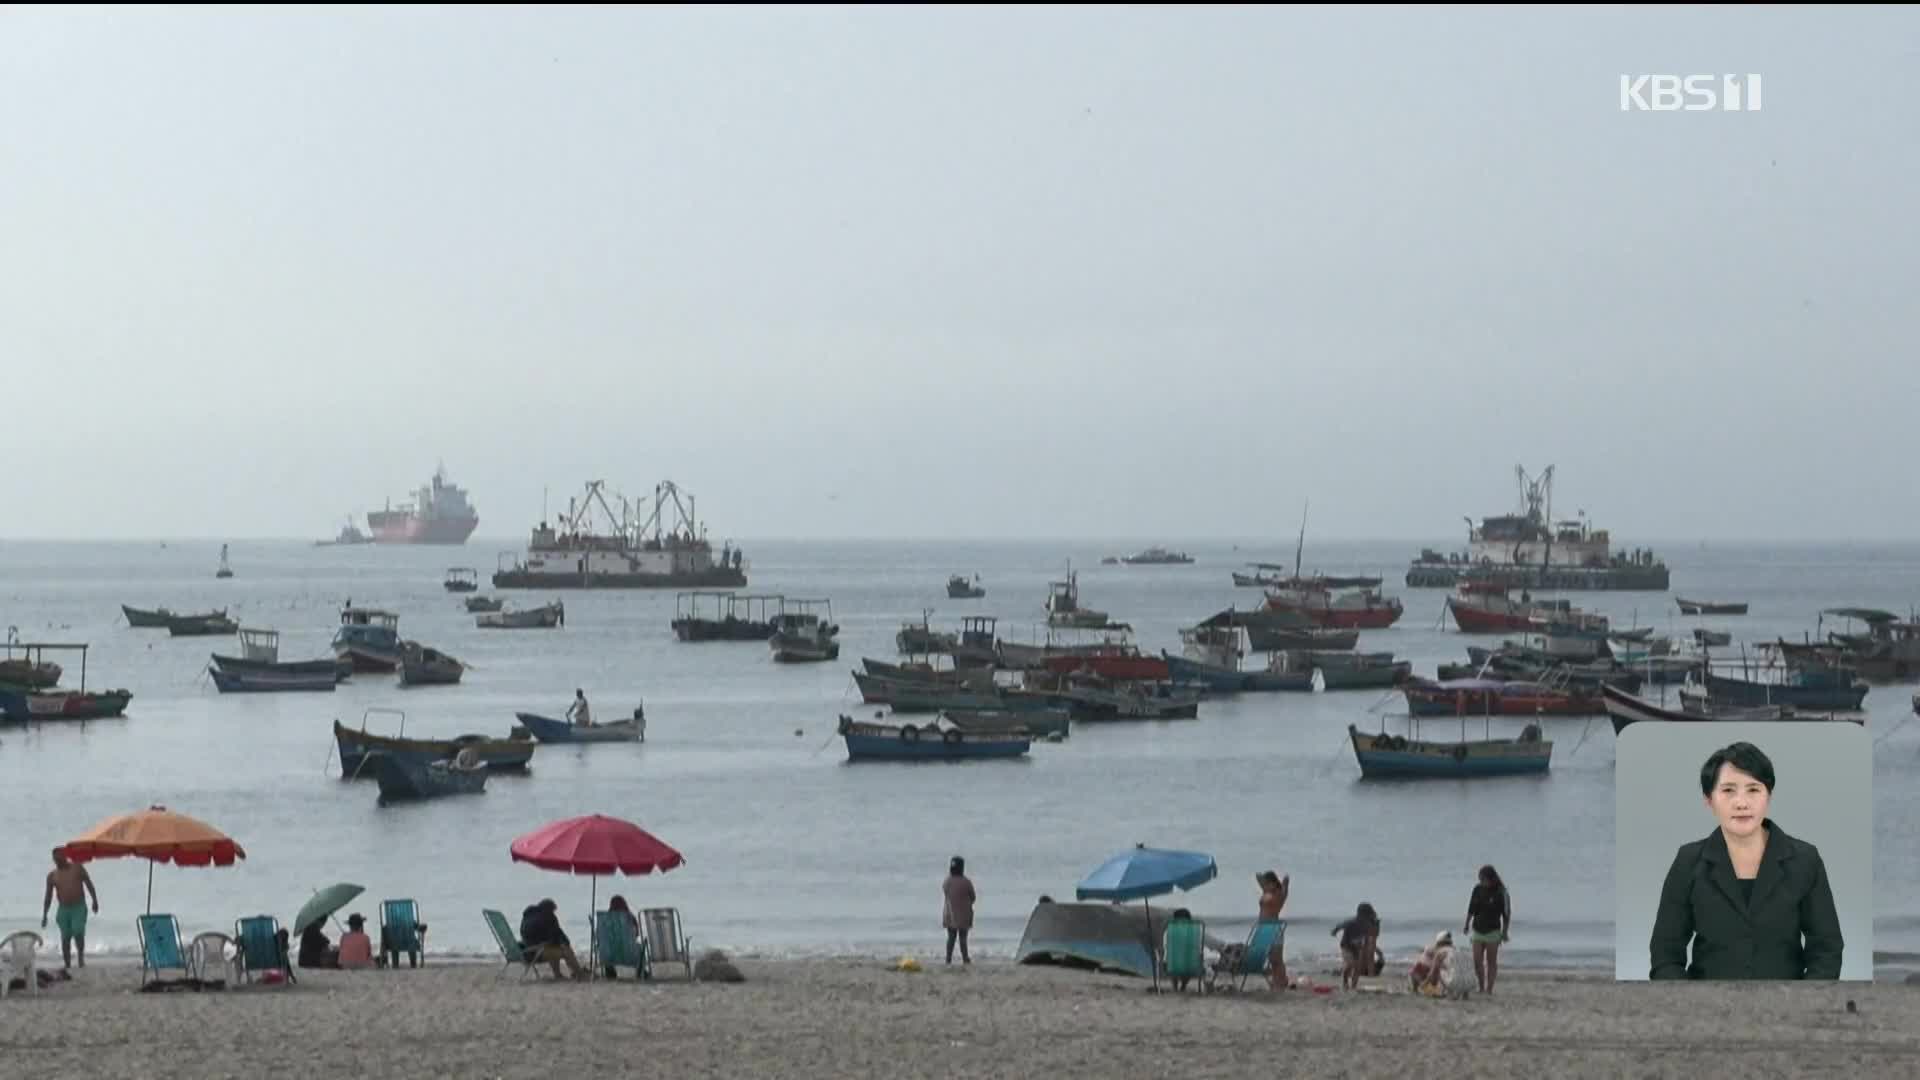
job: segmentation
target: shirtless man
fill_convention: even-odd
[[[42,928],[47,927],[47,912],[54,898],[58,897],[59,907],[55,917],[60,933],[64,968],[72,967],[72,946],[77,940],[80,954],[80,967],[85,967],[85,931],[88,914],[86,899],[91,897],[93,913],[98,913],[99,907],[95,886],[84,867],[70,862],[58,848],[51,853],[55,868],[47,875],[43,909]]]

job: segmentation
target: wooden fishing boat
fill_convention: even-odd
[[[235,634],[239,628],[237,622],[221,614],[191,616],[176,616],[169,619],[167,626],[170,636],[177,637],[204,636],[223,636]]]
[[[479,590],[477,568],[448,568],[443,584],[445,591],[457,593],[471,593]]]
[[[1787,705],[1799,709],[1848,712],[1859,711],[1870,689],[1868,684],[1855,678],[1849,669],[1787,671],[1780,681],[1769,681],[1721,676],[1708,669],[1703,680],[1707,694],[1716,705],[1752,706]]]
[[[328,661],[326,668],[295,671],[271,669],[257,669],[241,670],[224,668],[216,664],[208,668],[208,673],[219,693],[314,692],[333,692],[340,680],[332,661]]]
[[[332,643],[337,657],[348,660],[353,671],[365,673],[392,673],[400,666],[400,639],[397,632],[398,616],[384,610],[352,607],[350,604],[341,611],[340,624]]]
[[[1604,713],[1598,692],[1551,686],[1535,682],[1482,679],[1454,680],[1439,682],[1414,676],[1399,687],[1406,698],[1411,716],[1583,716]]]
[[[121,717],[133,696],[126,689],[109,691],[57,690],[24,694],[25,711],[31,720],[84,720]]]
[[[496,771],[519,771],[528,768],[538,743],[532,739],[499,738],[475,734],[463,735],[453,739],[416,739],[370,733],[363,727],[357,730],[347,728],[336,720],[333,727],[344,779],[365,775],[364,764],[370,752],[375,751],[419,757],[429,761],[450,758],[463,749],[472,749],[486,768]],[[394,710],[368,710],[369,716],[376,712],[394,714]],[[404,714],[400,726],[404,732]]]
[[[795,610],[783,610],[775,619],[775,631],[768,639],[774,661],[786,663],[818,662],[836,659],[839,655],[838,628],[832,621],[830,601],[800,599],[785,602]],[[824,608],[825,616],[820,615],[815,608]]]
[[[1676,597],[1676,603],[1681,614],[1686,615],[1747,615],[1749,608],[1748,602],[1730,602],[1720,603],[1700,601],[1691,601],[1684,598]]]
[[[402,642],[401,653],[400,686],[447,685],[458,684],[467,667],[458,659],[413,641]]]
[[[476,625],[481,628],[508,629],[553,628],[564,625],[564,605],[556,601],[538,608],[510,611],[501,610],[479,614],[476,618]]]
[[[942,686],[963,686],[990,691],[994,684],[993,673],[990,668],[964,668],[944,669],[936,668],[930,663],[915,663],[897,664],[863,657],[862,662],[866,674],[889,681]]]
[[[778,613],[784,609],[784,597],[777,594],[741,594],[729,591],[707,591],[697,590],[676,594],[676,614],[670,625],[675,637],[683,642],[736,641],[764,641],[773,635]]]
[[[960,643],[956,633],[933,631],[930,626],[931,609],[924,609],[921,621],[904,623],[896,635],[896,647],[900,653],[908,655],[932,655],[948,653]]]
[[[1349,735],[1363,779],[1388,778],[1467,778],[1510,775],[1543,774],[1549,772],[1553,742],[1543,738],[1539,725],[1529,723],[1516,738],[1467,740],[1463,730],[1460,742],[1437,742],[1386,734],[1366,734],[1349,724]]]
[[[612,722],[597,722],[587,727],[526,712],[515,712],[519,723],[536,741],[547,743],[591,743],[638,742],[644,739],[644,715]]]
[[[488,771],[469,750],[464,750],[451,759],[427,760],[412,755],[378,752],[368,755],[368,764],[378,785],[380,801],[424,799],[461,794],[478,794],[484,792]]]
[[[1806,713],[1787,705],[1742,707],[1712,705],[1710,699],[1703,705],[1688,699],[1680,710],[1669,709],[1611,687],[1602,690],[1604,705],[1617,735],[1631,724],[1645,721],[1698,723],[1731,721],[1736,722],[1815,721],[1836,720],[1864,724],[1864,715],[1850,715]]]
[[[294,675],[309,676],[329,674],[337,681],[348,679],[352,672],[352,661],[337,657],[305,661],[263,661],[211,653],[211,660],[214,666],[229,673]]]
[[[1193,684],[1205,687],[1210,692],[1231,694],[1261,692],[1310,692],[1313,687],[1313,675],[1311,669],[1296,671],[1272,668],[1248,670],[1235,666],[1208,663],[1162,652],[1169,679],[1176,684]]]
[[[1306,668],[1319,671],[1323,689],[1327,691],[1355,689],[1383,689],[1399,685],[1413,675],[1411,661],[1396,661],[1392,653],[1304,652],[1290,656],[1289,665],[1292,669]]]
[[[504,601],[499,597],[470,596],[464,602],[465,610],[469,613],[498,612],[503,608]]]
[[[122,604],[122,610],[131,628],[146,628],[165,629],[173,619],[179,616],[165,608],[149,610],[138,609]],[[225,615],[225,610],[208,613],[214,616]]]
[[[1050,708],[986,710],[947,710],[939,715],[949,724],[967,734],[1024,734],[1043,739],[1064,738],[1070,734],[1071,710],[1064,707]]]
[[[1025,733],[971,733],[949,726],[890,725],[855,721],[849,716],[841,715],[838,730],[846,742],[849,761],[870,760],[899,761],[960,760],[1021,757],[1029,754],[1032,738]]]
[[[1318,651],[1332,651],[1352,649],[1357,646],[1359,633],[1358,629],[1339,629],[1310,627],[1294,628],[1271,626],[1250,623],[1245,627],[1251,651],[1268,653],[1299,649]]]

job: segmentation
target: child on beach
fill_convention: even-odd
[[[1340,947],[1344,962],[1342,981],[1342,989],[1357,989],[1360,977],[1373,971],[1376,948],[1380,930],[1380,921],[1372,905],[1364,902],[1359,904],[1354,917],[1333,927],[1332,936],[1340,937]]]

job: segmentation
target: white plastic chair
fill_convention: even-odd
[[[215,974],[224,981],[230,975],[235,983],[241,981],[238,946],[230,936],[220,932],[211,931],[198,934],[190,944],[188,954],[192,978],[209,983]]]
[[[37,933],[30,931],[20,931],[0,940],[0,1000],[8,995],[12,977],[24,976],[26,989],[31,994],[38,995],[37,968],[37,953],[44,945],[44,941]]]

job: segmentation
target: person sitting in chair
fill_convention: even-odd
[[[545,962],[549,964],[556,979],[560,977],[560,966],[564,961],[574,979],[584,979],[589,975],[581,967],[568,938],[557,917],[557,904],[550,897],[525,909],[519,931],[520,943],[527,953],[530,962]]]

